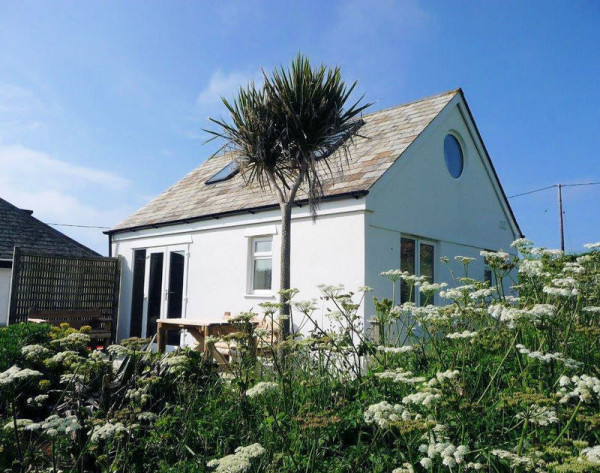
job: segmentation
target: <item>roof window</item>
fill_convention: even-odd
[[[348,129],[334,135],[332,137],[329,143],[321,148],[315,152],[315,156],[317,160],[323,159],[330,156],[332,154],[348,139],[350,135],[360,128],[365,122],[361,118],[350,125]]]
[[[232,161],[211,177],[205,182],[206,185],[224,181],[232,178],[239,172],[239,168],[236,162]]]

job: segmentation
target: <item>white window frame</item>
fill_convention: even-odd
[[[273,292],[273,237],[269,235],[262,235],[260,236],[254,236],[249,239],[248,277],[248,281],[247,294],[257,295],[272,296]],[[255,260],[267,260],[267,259],[271,261],[271,289],[254,289],[255,265]],[[255,244],[259,242],[269,242],[271,245],[271,251],[267,252],[255,252]]]
[[[433,258],[433,279],[432,283],[435,283],[438,272],[437,258],[438,250],[437,245],[435,241],[406,234],[402,234],[400,239],[409,239],[415,242],[415,276],[421,276],[421,256],[420,248],[421,244],[432,246],[434,251]],[[414,289],[415,293],[415,305],[420,308],[421,305],[421,293],[418,287],[416,285]],[[434,294],[432,304],[436,304],[437,295]],[[400,261],[400,267],[402,267],[402,261]]]

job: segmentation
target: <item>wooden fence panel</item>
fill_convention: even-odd
[[[9,324],[27,321],[30,310],[99,310],[103,315],[111,317],[113,321],[112,326],[116,328],[120,282],[120,272],[118,258],[86,258],[64,257],[15,248],[13,262],[9,318]]]

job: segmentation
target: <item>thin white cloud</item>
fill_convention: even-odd
[[[29,186],[33,187],[39,184],[40,188],[54,187],[61,188],[78,187],[92,184],[101,186],[109,189],[120,190],[128,186],[130,181],[110,172],[72,164],[68,162],[50,157],[48,154],[30,149],[20,145],[0,145],[0,168],[2,172],[0,176],[0,189],[9,188],[19,181],[28,182]]]
[[[35,217],[47,223],[60,223],[96,226],[111,226],[123,219],[134,210],[127,202],[131,202],[130,182],[114,173],[77,165],[52,157],[45,153],[33,150],[21,145],[0,145],[0,196],[18,207],[33,210]],[[102,229],[86,229],[59,226],[55,228],[97,251],[106,255],[107,237],[102,234]]]
[[[256,74],[247,74],[237,71],[233,71],[229,73],[224,73],[220,70],[216,70],[210,77],[207,84],[199,94],[197,99],[197,103],[199,107],[210,109],[220,108],[222,103],[221,98],[231,99],[241,86],[245,86],[258,75]]]

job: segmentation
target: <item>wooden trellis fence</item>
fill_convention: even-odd
[[[120,281],[119,259],[106,257],[90,258],[64,257],[15,248],[13,262],[9,317],[9,323],[26,322],[31,310],[98,310],[113,319],[112,328],[116,327]]]

